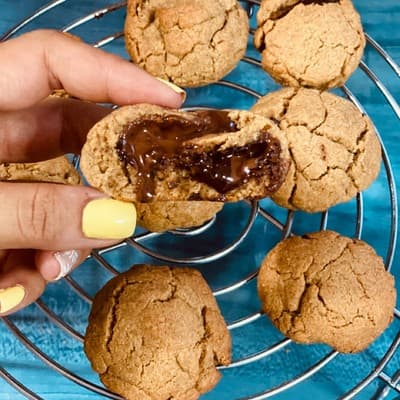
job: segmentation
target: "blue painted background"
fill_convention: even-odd
[[[246,366],[225,371],[222,380],[214,391],[203,397],[209,400],[239,399],[279,385],[302,373],[331,351],[325,346],[303,346],[291,344],[284,349],[264,359]],[[336,399],[343,395],[373,370],[399,332],[400,320],[395,320],[386,332],[364,352],[358,355],[340,355],[311,378],[289,390],[277,395],[276,399]],[[82,400],[96,399],[101,397],[84,389],[48,368],[21,345],[0,321],[0,366],[6,369],[44,399],[55,400],[73,399]],[[44,315],[35,304],[11,318],[20,331],[43,352],[73,373],[98,384],[97,377],[92,373],[78,341],[65,334]],[[248,237],[233,253],[219,261],[202,265],[200,269],[214,290],[241,279],[256,269],[266,253],[280,238],[280,231],[259,217]],[[148,246],[170,255],[200,255],[222,247],[234,239],[244,226],[250,211],[244,203],[226,206],[211,229],[206,233],[193,238],[182,238],[168,234],[161,238],[145,242]],[[373,119],[386,147],[399,185],[399,149],[400,121],[376,87],[362,70],[358,70],[348,82],[349,87]],[[394,60],[400,63],[400,0],[356,0],[355,4],[361,14],[365,31],[381,44]],[[362,238],[371,244],[382,257],[386,257],[389,249],[390,219],[390,200],[386,173],[383,167],[379,179],[363,194],[364,210]],[[78,297],[64,281],[48,286],[42,300],[56,314],[82,335],[85,329],[89,305]],[[232,331],[235,360],[273,345],[283,339],[265,317],[252,324]],[[60,29],[81,16],[107,5],[110,1],[69,0],[25,27],[22,32],[42,27]],[[209,87],[189,91],[187,106],[200,105],[246,109],[256,101],[249,95],[239,95],[228,88],[213,85]],[[218,300],[225,317],[229,323],[260,309],[254,281],[231,294],[219,296]],[[124,9],[71,31],[91,44],[109,34],[123,30]],[[0,36],[23,18],[46,2],[37,0],[0,0]],[[248,86],[262,94],[278,87],[269,77],[254,67],[241,63],[226,79]],[[364,61],[378,76],[391,92],[396,100],[400,102],[400,79],[369,45],[365,51]],[[92,296],[111,275],[91,260],[73,274],[73,278]],[[355,232],[355,200],[336,207],[329,212],[328,227],[350,236]],[[156,262],[128,247],[105,256],[115,268],[122,271],[135,262]],[[321,216],[296,213],[293,231],[301,233],[318,229]],[[0,378],[0,400],[24,398]],[[376,379],[356,398],[371,399],[382,386],[382,381]],[[285,219],[285,212],[272,204],[268,199],[261,203],[265,209],[281,221]],[[400,367],[400,354],[396,354],[384,371],[387,376],[392,376]],[[104,49],[126,57],[122,38]],[[399,254],[398,250],[393,263],[393,273],[400,279]],[[250,44],[248,54],[257,57]],[[388,398],[395,398],[395,391],[390,391]],[[79,74],[79,59],[75,69]]]

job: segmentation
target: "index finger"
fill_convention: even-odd
[[[48,96],[54,89],[64,89],[70,94],[81,99],[96,102],[108,102],[120,105],[139,103],[152,103],[178,109],[183,100],[183,90],[180,94],[136,66],[121,58],[85,44],[56,31],[44,30],[38,30],[0,44],[0,110],[14,110],[28,107]]]

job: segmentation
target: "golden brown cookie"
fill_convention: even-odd
[[[293,340],[300,343],[326,343],[344,354],[362,351],[381,334],[392,320],[396,297],[393,277],[385,269],[382,260],[369,245],[362,241],[346,238],[330,230],[306,235],[302,237],[292,237],[283,241],[270,251],[262,263],[258,278],[258,292],[265,312],[280,331]]]
[[[289,160],[285,138],[277,126],[265,117],[244,111],[230,111],[214,110],[187,112],[162,108],[158,106],[142,104],[120,108],[107,116],[93,127],[87,137],[87,141],[82,150],[81,169],[90,184],[104,192],[118,199],[137,202],[202,200],[217,201],[237,201],[245,198],[254,199],[266,197],[277,190],[286,176]]]
[[[190,228],[200,226],[214,217],[223,207],[223,203],[218,202],[196,201],[181,201],[173,202],[163,201],[165,202],[141,203],[136,203],[137,219],[137,224],[146,229],[153,232],[161,232],[181,228]]]
[[[276,81],[284,85],[297,87],[302,86],[323,89],[341,86],[345,82],[358,66],[366,43],[359,15],[353,6],[350,0],[303,1],[299,0],[263,0],[257,15],[258,28],[255,33],[254,44],[262,54],[262,66]]]
[[[247,14],[236,0],[129,0],[125,25],[125,34],[126,48],[133,61],[153,75],[175,83],[180,86],[187,87],[202,86],[219,80],[233,69],[244,55],[247,45],[249,25]]]
[[[381,147],[373,126],[369,118],[361,113],[350,101],[329,93],[312,89],[298,88],[284,88],[260,99],[250,110],[277,121],[281,129],[286,135],[292,162],[286,179],[281,188],[271,197],[276,203],[288,209],[312,212],[323,211],[332,206],[349,200],[359,192],[365,190],[378,176],[381,163]]]
[[[39,182],[57,183],[75,185],[81,184],[81,179],[79,174],[65,156],[57,158],[41,162],[31,163],[6,163],[0,164],[0,181],[23,181],[28,182],[32,181]]]
[[[216,366],[229,364],[231,359],[231,342],[230,335],[211,291],[204,279],[198,271],[186,268],[155,267],[144,265],[138,265],[108,282],[95,296],[85,337],[84,348],[94,370],[98,372],[103,383],[114,392],[129,400],[195,400],[201,394],[212,389],[221,378]]]
[[[72,96],[67,93],[64,89],[56,89],[58,90],[53,90],[49,97],[62,98],[72,98]]]

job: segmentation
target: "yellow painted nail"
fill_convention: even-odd
[[[89,238],[102,239],[123,239],[132,235],[136,225],[136,211],[135,207],[132,203],[124,202],[107,198],[103,198],[94,200],[88,203],[83,210],[82,223],[82,230],[85,236]]]
[[[15,285],[15,286],[3,289],[0,289],[0,312],[3,313],[7,312],[12,309],[19,305],[23,300],[25,296],[25,288],[21,285]]]
[[[177,93],[181,95],[183,100],[182,101],[183,103],[186,99],[186,94],[185,90],[176,85],[171,82],[168,81],[161,78],[156,77],[156,79],[167,86],[173,90]]]

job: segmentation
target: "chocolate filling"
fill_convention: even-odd
[[[216,189],[219,193],[224,194],[233,189],[247,182],[251,178],[255,178],[263,176],[267,173],[276,180],[281,180],[277,177],[283,174],[280,171],[280,154],[281,150],[279,141],[275,138],[271,138],[267,132],[263,132],[263,139],[253,143],[246,144],[245,146],[229,148],[222,151],[215,150],[201,153],[194,152],[189,148],[185,148],[177,162],[180,167],[186,169],[194,179]],[[276,190],[271,187],[271,192]]]
[[[278,140],[270,136],[268,132],[262,132],[262,137],[259,141],[239,147],[233,147],[219,151],[218,148],[205,152],[199,152],[195,145],[186,142],[192,139],[206,135],[238,131],[236,124],[230,119],[227,111],[212,110],[192,112],[192,119],[174,115],[148,117],[132,122],[124,128],[117,141],[116,150],[121,161],[134,167],[138,172],[140,190],[138,194],[138,200],[143,202],[150,201],[154,195],[154,184],[153,179],[155,172],[171,164],[188,171],[192,178],[208,185],[223,194],[245,183],[251,178],[268,174],[272,177],[271,193],[281,180],[280,145]]]

